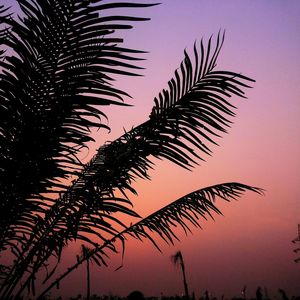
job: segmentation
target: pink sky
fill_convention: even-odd
[[[237,116],[229,133],[219,140],[220,147],[215,147],[213,156],[189,173],[167,162],[156,161],[156,169],[151,173],[152,181],[137,181],[135,187],[139,193],[139,197],[132,197],[137,211],[144,216],[188,193],[199,188],[218,183],[236,181],[264,188],[267,192],[264,197],[249,193],[237,202],[220,205],[224,217],[216,216],[215,222],[202,222],[203,230],[194,230],[194,234],[172,247],[163,246],[163,254],[158,253],[149,243],[127,242],[123,269],[113,272],[121,264],[121,255],[113,255],[108,268],[92,267],[92,293],[126,295],[132,290],[139,289],[147,295],[173,295],[183,293],[183,288],[179,271],[172,266],[169,257],[180,249],[184,256],[190,288],[198,297],[207,289],[217,296],[238,296],[244,285],[247,285],[249,294],[254,295],[257,286],[268,287],[270,296],[276,294],[279,287],[286,289],[290,296],[300,293],[299,279],[300,275],[300,265],[293,262],[295,257],[291,240],[296,237],[300,206],[300,194],[299,190],[300,168],[299,150],[300,146],[300,80],[300,41],[299,30],[300,1],[266,1],[162,0],[162,5],[145,10],[139,10],[141,16],[150,16],[152,21],[138,24],[134,30],[124,33],[125,45],[149,51],[147,61],[140,63],[147,69],[143,71],[144,77],[122,79],[115,84],[132,94],[134,107],[128,108],[113,107],[106,110],[112,130],[110,135],[103,131],[97,134],[97,147],[106,140],[112,140],[122,134],[124,127],[128,130],[146,120],[153,104],[153,99],[166,84],[181,61],[184,48],[191,49],[195,39],[207,38],[221,29],[226,29],[225,44],[219,58],[218,68],[240,72],[256,80],[251,90],[247,90],[248,100],[238,99],[233,100],[238,107]],[[71,295],[79,293],[85,294],[85,268],[83,267],[62,283],[60,291],[52,293]],[[76,247],[66,251],[73,255]]]

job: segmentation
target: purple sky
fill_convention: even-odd
[[[291,296],[300,293],[299,279],[300,265],[293,262],[294,256],[291,240],[296,237],[300,206],[299,177],[300,119],[300,34],[300,1],[260,0],[228,1],[198,0],[161,0],[162,5],[145,10],[139,10],[139,15],[152,17],[152,21],[138,24],[134,30],[124,33],[125,45],[149,51],[142,65],[146,68],[141,78],[120,79],[116,84],[133,95],[132,108],[110,108],[106,110],[112,130],[110,135],[102,131],[96,135],[98,148],[104,140],[112,140],[122,134],[124,127],[128,129],[146,120],[153,104],[153,99],[166,84],[183,57],[183,50],[192,48],[194,41],[203,38],[207,41],[211,34],[217,34],[220,28],[226,30],[225,44],[220,56],[218,67],[242,73],[255,79],[254,88],[247,91],[248,100],[235,99],[233,103],[239,107],[232,129],[219,143],[220,147],[214,148],[214,155],[191,173],[165,162],[156,162],[156,169],[151,173],[152,181],[137,181],[135,186],[139,193],[139,197],[132,197],[138,212],[145,216],[166,204],[198,188],[223,182],[238,181],[267,189],[264,197],[248,194],[239,201],[220,206],[225,217],[217,216],[214,222],[202,222],[204,231],[195,230],[193,234],[172,247],[163,247],[163,254],[158,253],[150,244],[131,241],[127,243],[123,269],[113,272],[121,264],[121,255],[112,255],[111,264],[107,269],[92,268],[92,293],[126,295],[134,289],[139,289],[147,295],[173,295],[183,293],[183,288],[179,271],[172,266],[169,257],[179,249],[184,253],[190,289],[199,296],[207,289],[217,296],[238,296],[244,285],[247,285],[249,294],[254,295],[257,286],[267,287],[271,296],[277,294],[277,287],[285,288]],[[60,290],[52,293],[71,295],[85,292],[85,271],[84,267],[63,282]],[[73,259],[78,245],[67,250],[67,261]],[[13,1],[1,0],[6,4]]]

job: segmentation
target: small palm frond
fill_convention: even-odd
[[[177,227],[182,229],[186,234],[191,231],[190,224],[195,227],[200,227],[200,221],[203,219],[207,220],[207,216],[213,218],[212,213],[222,214],[215,204],[218,199],[227,201],[236,200],[240,197],[247,191],[251,191],[260,194],[264,194],[262,189],[238,183],[225,183],[201,189],[184,196],[129,227],[118,234],[113,238],[90,250],[87,256],[78,260],[77,263],[67,269],[67,271],[60,276],[45,289],[39,297],[41,297],[68,275],[87,259],[94,257],[97,258],[98,265],[106,265],[104,259],[107,255],[107,250],[117,252],[115,243],[119,240],[122,244],[124,254],[125,242],[129,236],[142,241],[145,239],[150,241],[160,252],[160,248],[156,240],[157,236],[162,241],[169,245],[174,244],[174,240],[179,240]]]
[[[240,74],[228,71],[219,71],[215,70],[217,58],[223,44],[224,36],[219,34],[217,38],[215,49],[212,51],[211,39],[210,38],[206,51],[201,40],[200,53],[195,43],[194,50],[194,59],[191,59],[185,51],[185,57],[178,70],[175,71],[175,77],[168,82],[168,89],[163,90],[155,100],[155,105],[149,118],[156,120],[154,129],[154,133],[158,134],[160,138],[157,138],[158,147],[163,144],[162,151],[156,156],[164,157],[185,168],[190,168],[195,162],[193,158],[203,159],[202,155],[192,149],[189,145],[196,147],[196,149],[208,155],[211,154],[210,144],[217,144],[215,139],[229,127],[231,122],[228,118],[235,115],[233,111],[235,107],[227,100],[233,95],[240,97],[244,97],[244,93],[241,88],[249,87],[245,82],[253,80]]]
[[[39,220],[32,212],[43,215],[48,208],[46,203],[41,204],[42,194],[56,190],[66,190],[66,186],[60,181],[81,171],[82,167],[75,155],[91,140],[90,133],[91,128],[107,127],[100,119],[105,116],[99,109],[99,105],[123,104],[123,97],[128,96],[124,91],[113,88],[111,74],[136,75],[139,68],[135,64],[141,51],[121,47],[122,39],[112,34],[117,30],[130,29],[128,22],[143,21],[148,19],[128,16],[115,16],[109,11],[125,7],[135,8],[151,6],[151,4],[125,3],[100,4],[100,1],[63,0],[18,0],[23,15],[18,20],[5,16],[5,10],[1,5],[1,24],[10,29],[0,33],[1,44],[11,49],[0,63],[0,174],[1,190],[0,239],[0,246],[16,232],[18,228],[26,228],[30,231]],[[108,11],[105,16],[99,15],[99,11]],[[11,224],[14,228],[8,229]]]

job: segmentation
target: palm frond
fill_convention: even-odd
[[[9,27],[8,29],[5,25],[5,24],[8,19],[11,15],[8,11],[10,9],[1,4],[0,7],[0,48],[0,59],[1,61],[4,57],[5,50],[6,49],[2,48],[5,40],[7,39]]]
[[[128,94],[111,86],[112,79],[110,74],[136,75],[139,68],[135,64],[141,51],[119,47],[123,40],[112,34],[117,30],[131,28],[128,22],[142,21],[147,19],[128,16],[121,17],[110,14],[102,18],[98,10],[117,9],[121,7],[147,7],[153,4],[123,3],[116,3],[109,5],[99,5],[98,1],[18,0],[23,15],[17,20],[10,17],[1,17],[1,22],[10,29],[1,40],[2,45],[10,48],[11,54],[5,55],[4,60],[0,60],[0,139],[0,161],[1,203],[0,228],[0,245],[12,233],[7,231],[10,225],[15,225],[22,214],[28,215],[22,222],[34,211],[38,213],[46,213],[41,201],[43,193],[58,189],[66,190],[66,186],[59,181],[82,171],[81,165],[76,158],[77,152],[91,139],[90,132],[92,127],[108,127],[100,121],[105,116],[99,109],[99,105],[123,104],[123,98]],[[37,219],[33,218],[28,224],[35,224]],[[0,11],[4,13],[2,5]]]
[[[173,202],[132,226],[128,229],[125,233],[139,239],[143,239],[149,235],[148,230],[152,236],[155,232],[161,239],[170,244],[174,244],[174,240],[178,240],[178,236],[173,229],[175,225],[180,227],[186,234],[191,231],[190,226],[200,227],[199,222],[201,218],[207,219],[207,215],[213,219],[211,212],[221,214],[221,212],[214,204],[218,198],[227,201],[236,200],[243,195],[246,191],[250,191],[261,194],[264,193],[262,189],[238,183],[224,183],[195,191]]]
[[[108,192],[111,196],[116,188],[123,192],[131,186],[131,182],[137,177],[148,178],[147,170],[152,166],[151,157],[166,158],[186,168],[191,167],[195,157],[199,157],[199,152],[210,153],[209,146],[204,142],[215,143],[213,136],[218,135],[218,131],[225,132],[225,126],[229,126],[229,121],[223,115],[233,116],[233,105],[225,99],[233,95],[244,96],[239,87],[248,87],[243,81],[253,81],[242,75],[228,71],[214,71],[217,56],[220,50],[224,38],[218,35],[216,48],[212,54],[209,53],[211,46],[211,41],[209,41],[206,54],[201,41],[201,55],[199,60],[197,48],[194,48],[195,56],[195,64],[193,68],[189,56],[185,52],[185,59],[181,66],[181,76],[176,70],[175,78],[169,81],[170,90],[161,92],[155,101],[155,105],[148,121],[126,133],[121,137],[110,144],[100,148],[89,165],[91,171],[80,177],[81,183],[93,183],[94,187],[102,193]],[[192,149],[189,144],[193,145],[196,149]]]
[[[31,234],[30,245],[36,245],[34,253],[46,253],[50,255],[51,251],[44,251],[50,245],[55,245],[55,241],[65,241],[56,245],[54,249],[57,256],[61,251],[61,247],[72,239],[81,238],[86,240],[86,234],[101,240],[106,239],[100,232],[105,232],[111,236],[116,234],[113,223],[125,226],[111,213],[122,212],[135,216],[134,212],[125,204],[130,204],[129,200],[114,197],[116,188],[126,196],[126,190],[135,191],[131,186],[132,182],[136,177],[149,178],[147,171],[153,166],[151,156],[159,158],[165,158],[185,168],[190,168],[200,156],[199,152],[210,154],[209,144],[215,144],[215,138],[229,126],[229,121],[225,116],[233,116],[233,106],[227,99],[233,95],[243,96],[242,87],[249,87],[244,83],[252,80],[240,74],[229,71],[215,71],[216,61],[224,40],[224,35],[218,35],[215,47],[213,51],[210,38],[206,51],[201,40],[199,51],[195,43],[193,60],[185,53],[185,57],[179,69],[175,71],[175,77],[168,82],[169,89],[162,91],[155,100],[155,105],[150,115],[149,120],[128,132],[113,142],[100,148],[97,154],[87,165],[74,183],[56,202],[46,216],[37,223],[36,228]],[[90,238],[90,243],[94,243],[94,238]],[[40,243],[44,239],[49,242]],[[43,259],[38,255],[40,263]],[[49,257],[44,256],[44,261]]]
[[[47,216],[49,207],[53,202],[44,194],[59,190],[67,191],[67,186],[60,181],[82,172],[82,166],[76,157],[79,150],[92,140],[90,130],[94,127],[107,127],[100,119],[106,117],[99,108],[100,105],[123,104],[123,98],[129,96],[126,92],[113,87],[111,74],[128,75],[137,75],[140,68],[136,64],[142,51],[121,47],[122,39],[113,34],[118,30],[129,29],[133,26],[127,23],[147,20],[147,18],[114,15],[108,11],[125,7],[137,8],[150,6],[154,4],[122,3],[114,3],[110,5],[99,5],[100,1],[62,0],[18,0],[23,15],[17,19],[10,17],[1,5],[0,10],[0,22],[5,28],[0,35],[1,46],[11,49],[6,54],[1,50],[0,70],[0,179],[1,199],[0,222],[0,250],[9,248],[21,261],[19,269],[28,264],[22,256],[32,241],[34,232],[38,239],[45,234],[45,230],[40,233],[42,216]],[[52,252],[59,257],[65,242],[59,239],[60,229],[53,239],[45,239],[45,248],[36,257],[48,257]],[[101,10],[107,10],[106,16],[98,15]],[[116,211],[116,206],[110,205],[110,210]],[[19,276],[11,276],[16,283]],[[13,267],[9,275],[17,271]],[[63,217],[64,222],[71,218]]]
[[[95,246],[94,237],[105,242],[107,235],[113,237],[116,233],[116,224],[124,226],[113,213],[122,212],[134,216],[138,216],[127,206],[131,203],[126,198],[126,190],[136,193],[131,184],[136,177],[149,178],[147,171],[153,166],[151,156],[165,158],[182,167],[189,169],[195,164],[197,159],[204,159],[197,153],[211,154],[210,144],[216,144],[216,137],[225,132],[230,123],[226,115],[230,117],[234,116],[234,107],[227,99],[233,95],[244,97],[242,87],[249,87],[245,82],[252,80],[242,75],[228,71],[215,71],[216,61],[225,37],[219,35],[213,52],[210,39],[206,51],[201,40],[199,51],[195,43],[193,60],[185,53],[185,58],[179,69],[175,71],[175,77],[168,82],[168,90],[163,90],[155,100],[155,104],[148,121],[126,133],[115,141],[101,148],[70,188],[54,203],[43,219],[36,219],[35,226],[28,238],[18,242],[23,245],[18,257],[29,251],[30,255],[25,256],[20,274],[31,264],[31,273],[35,273],[51,255],[55,255],[59,260],[62,249],[70,240],[79,238]],[[169,242],[173,242],[174,235],[166,229],[161,228],[162,237]],[[125,195],[124,199],[116,198],[115,193],[117,189]],[[188,226],[183,221],[180,225],[188,232]],[[27,229],[28,235],[33,225],[32,220]],[[191,217],[190,222],[196,222]],[[23,226],[26,231],[26,221]],[[86,238],[93,235],[94,238]],[[185,214],[190,217],[189,212]],[[150,235],[146,236],[151,239]]]
[[[104,261],[104,257],[107,256],[107,249],[116,252],[115,242],[121,241],[124,253],[125,241],[128,237],[132,237],[141,241],[145,240],[150,240],[155,247],[160,251],[160,247],[156,241],[157,237],[162,241],[170,245],[174,243],[174,240],[179,240],[177,227],[182,229],[186,234],[192,230],[188,224],[200,228],[200,221],[208,217],[213,218],[212,213],[221,214],[220,210],[216,207],[215,203],[218,199],[226,201],[236,200],[246,192],[251,191],[260,194],[264,194],[262,189],[238,183],[233,182],[220,184],[200,189],[182,197],[127,228],[111,239],[89,250],[88,255],[77,260],[77,263],[67,268],[67,270],[49,285],[41,294],[38,298],[39,299],[43,296],[58,283],[67,276],[86,260],[95,256],[98,260]],[[98,265],[107,265],[103,262]]]
[[[99,211],[104,210],[102,199],[106,197],[115,197],[116,188],[123,194],[128,190],[135,193],[131,185],[133,180],[138,177],[150,179],[147,172],[153,165],[151,157],[166,158],[185,168],[191,167],[195,157],[199,157],[198,152],[210,153],[209,146],[205,142],[215,143],[213,137],[220,131],[224,131],[229,122],[223,115],[234,115],[231,110],[233,106],[225,98],[235,95],[243,96],[243,92],[237,86],[248,87],[243,81],[252,80],[244,76],[228,71],[214,71],[216,60],[221,48],[224,37],[218,36],[215,50],[211,54],[211,39],[208,44],[206,52],[201,41],[201,55],[199,59],[196,45],[194,49],[195,59],[195,65],[193,69],[191,60],[185,51],[185,60],[181,65],[181,76],[176,70],[175,78],[169,81],[170,92],[163,91],[155,101],[155,105],[148,121],[126,133],[121,137],[113,142],[99,149],[95,156],[87,166],[85,170],[70,190],[72,196],[65,194],[62,199],[57,201],[54,207],[59,206],[63,203],[73,206],[78,202],[81,190],[89,190],[82,199],[84,204],[77,210],[87,218],[92,215],[99,214]],[[193,145],[196,149],[192,149],[189,144]]]

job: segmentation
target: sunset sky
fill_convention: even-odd
[[[146,216],[165,205],[196,189],[219,183],[236,181],[266,189],[265,196],[250,193],[233,203],[216,203],[225,216],[215,216],[215,221],[202,221],[203,230],[196,229],[187,238],[182,234],[181,242],[170,248],[162,244],[163,254],[159,253],[149,242],[127,241],[123,268],[115,272],[122,262],[121,254],[111,256],[109,268],[92,267],[92,293],[103,294],[126,295],[133,290],[141,290],[146,296],[183,294],[181,273],[171,265],[170,256],[180,249],[185,259],[188,282],[191,290],[199,297],[207,290],[217,296],[239,296],[245,284],[249,295],[254,295],[257,287],[268,288],[270,296],[277,295],[277,288],[285,288],[289,296],[300,295],[300,264],[293,263],[296,255],[292,250],[296,247],[290,242],[297,236],[297,225],[300,221],[300,155],[300,34],[300,1],[266,0],[223,1],[205,0],[161,0],[161,5],[146,9],[132,10],[130,14],[151,17],[151,21],[136,24],[134,29],[122,34],[128,47],[149,51],[141,65],[147,69],[142,71],[144,77],[122,78],[115,85],[127,91],[133,98],[130,102],[134,107],[114,107],[105,109],[112,132],[99,131],[95,136],[98,148],[105,141],[115,139],[123,133],[124,129],[129,130],[147,119],[153,105],[153,99],[161,89],[167,87],[167,83],[182,60],[184,49],[192,50],[194,41],[204,38],[204,44],[212,34],[217,35],[219,30],[226,30],[225,43],[219,57],[217,69],[239,72],[256,80],[252,89],[246,90],[248,99],[232,99],[233,103],[238,107],[232,128],[218,142],[220,146],[213,148],[213,154],[191,172],[186,171],[165,161],[155,161],[156,167],[150,173],[152,181],[138,180],[134,186],[139,193],[138,197],[132,196],[135,208],[142,216]],[[85,267],[81,267],[77,272],[61,283],[61,290],[52,293],[68,295],[85,294]],[[79,245],[66,250],[67,255],[74,258]],[[0,0],[7,4],[16,5],[12,0]]]

